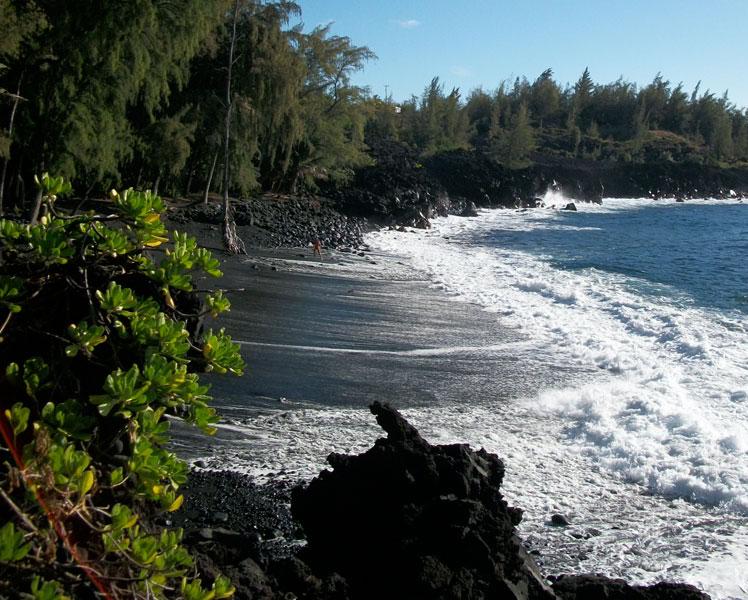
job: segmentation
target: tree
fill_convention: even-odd
[[[148,127],[140,141],[142,160],[154,176],[153,193],[158,195],[161,180],[163,176],[176,177],[182,172],[189,158],[196,128],[196,124],[185,119],[188,110],[184,109],[175,115],[157,120]]]
[[[573,109],[569,111],[567,118],[566,127],[572,154],[577,157],[579,151],[579,147],[582,139],[582,135],[580,127],[576,124],[576,114]]]
[[[42,11],[32,2],[21,4],[15,3],[10,0],[0,0],[0,31],[4,32],[0,39],[0,76],[2,81],[8,69],[8,63],[18,60],[23,45],[46,30],[48,25]],[[23,79],[25,74],[25,69],[21,68],[16,76],[15,92],[8,91],[0,85],[0,102],[10,102],[11,108],[6,132],[0,131],[0,156],[3,164],[0,173],[0,217],[4,211],[4,198],[8,164],[13,138],[15,119],[19,104],[24,99],[21,95]]]
[[[470,134],[470,141],[475,146],[483,146],[487,144],[491,135],[496,129],[498,125],[499,112],[497,107],[493,101],[492,97],[481,88],[472,91],[468,98],[465,108]]]
[[[388,139],[399,139],[400,134],[397,115],[402,113],[402,106],[397,106],[387,98],[383,99],[376,97],[366,100],[363,106],[366,112],[365,137],[381,138]]]
[[[582,119],[582,122],[574,121],[581,126],[589,125],[589,121],[585,119],[587,109],[592,99],[595,87],[590,75],[589,68],[586,67],[582,74],[575,84],[573,89],[572,104],[572,108],[577,119]]]
[[[558,111],[560,103],[560,91],[557,85],[553,80],[553,70],[549,68],[543,72],[533,84],[530,93],[530,108],[533,115],[538,120],[540,129],[542,129],[544,120]]]
[[[588,126],[594,119],[603,138],[611,137],[618,140],[627,140],[632,138],[634,134],[633,126],[636,112],[640,108],[636,85],[620,78],[616,81],[605,85],[599,85],[595,87],[593,95],[586,107],[583,122]]]
[[[644,144],[649,129],[648,118],[649,113],[646,102],[643,98],[633,118],[632,129],[632,146],[633,154],[636,154],[640,152]]]
[[[662,75],[658,73],[650,84],[641,90],[639,99],[641,104],[646,107],[646,114],[642,116],[651,129],[659,129],[664,124],[666,117],[666,109],[671,95],[669,82],[663,79]]]
[[[133,110],[142,111],[150,121],[170,97],[173,90],[186,84],[189,62],[208,34],[223,18],[224,0],[177,0],[170,2],[145,0],[126,4],[89,2],[84,5],[59,2],[37,2],[42,18],[51,25],[44,35],[35,36],[24,45],[20,54],[8,63],[7,77],[15,82],[24,71],[24,101],[16,118],[17,132],[12,159],[21,177],[29,178],[31,172],[47,169],[66,173],[87,188],[117,180],[121,175],[121,168],[133,158],[133,141],[138,132],[130,119]]]
[[[290,2],[263,3],[249,2],[240,16],[234,84],[236,103],[236,126],[233,132],[233,166],[235,170],[234,183],[243,192],[259,187],[266,189],[279,188],[290,166],[294,146],[300,138],[303,128],[300,96],[304,79],[304,61],[294,46],[295,31],[285,31],[284,27],[292,16],[299,13],[298,5]]]
[[[692,96],[691,112],[692,116],[692,127],[695,135],[702,138],[716,159],[723,160],[731,158],[733,153],[732,124],[731,114],[736,109],[729,102],[726,92],[721,99],[718,99],[708,90],[695,100],[694,98],[698,91],[698,85]]]
[[[733,152],[732,125],[731,120],[727,114],[723,112],[716,117],[712,132],[708,139],[710,148],[718,159],[723,160],[727,160],[733,158]]]
[[[734,139],[734,153],[736,158],[743,160],[748,160],[748,116],[745,111],[736,112],[734,116],[734,128],[735,132]]]
[[[665,105],[662,126],[667,130],[680,134],[685,134],[689,126],[690,112],[688,99],[688,95],[684,92],[682,83],[679,83],[672,91]]]
[[[294,148],[283,187],[293,190],[301,180],[312,183],[315,178],[338,180],[350,178],[353,168],[371,163],[365,152],[364,139],[364,114],[361,109],[365,90],[351,84],[351,76],[363,67],[366,62],[375,58],[374,53],[367,47],[353,45],[349,37],[330,35],[330,25],[315,28],[309,35],[299,34],[295,37],[300,55],[304,57],[306,72],[301,97],[301,106],[303,125],[301,136]]]
[[[518,110],[512,117],[511,126],[498,141],[494,153],[501,161],[511,168],[522,168],[530,165],[529,156],[535,147],[534,133],[529,121],[528,111],[526,105],[521,104]]]
[[[234,0],[234,6],[230,23],[231,27],[230,44],[226,68],[225,119],[223,143],[224,153],[223,188],[223,243],[227,251],[232,254],[246,253],[243,242],[238,235],[229,196],[230,178],[230,145],[232,113],[234,104],[234,98],[232,92],[232,75],[234,64],[234,54],[236,39],[237,26],[240,4],[239,0]]]

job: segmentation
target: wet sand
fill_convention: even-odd
[[[523,342],[520,335],[499,325],[496,315],[468,303],[456,301],[391,258],[367,252],[363,255],[326,251],[321,261],[308,249],[251,250],[247,257],[222,257],[224,276],[218,283],[219,287],[244,290],[231,292],[232,310],[213,325],[223,326],[240,345],[247,365],[243,378],[207,375],[216,407],[226,422],[213,439],[206,439],[175,422],[176,446],[184,457],[210,456],[218,445],[251,445],[252,441],[230,426],[232,421],[244,422],[254,412],[290,408],[351,408],[364,410],[374,400],[387,401],[399,408],[475,403],[479,398],[515,398],[536,389],[539,381],[559,385],[567,375],[563,367],[541,372],[517,357],[512,348]]]

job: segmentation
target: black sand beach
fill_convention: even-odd
[[[362,453],[381,435],[366,407],[374,401],[385,401],[400,409],[425,411],[464,419],[484,402],[490,411],[505,402],[509,414],[517,398],[532,397],[539,388],[560,387],[581,375],[564,364],[561,354],[557,362],[533,361],[520,332],[505,328],[498,315],[450,297],[392,257],[370,252],[325,251],[322,261],[309,248],[287,249],[251,249],[248,256],[228,257],[219,253],[225,275],[218,285],[231,291],[232,309],[220,322],[241,345],[247,365],[244,378],[206,377],[213,385],[214,404],[223,418],[216,435],[209,438],[174,422],[174,449],[199,469],[187,491],[186,511],[179,524],[193,531],[206,527],[259,532],[265,552],[282,553],[297,545],[301,532],[289,515],[289,483],[307,482],[321,471],[328,453]],[[541,486],[519,504],[528,511],[522,527],[524,542],[541,566],[551,565],[551,572],[584,571],[587,558],[604,553],[608,542],[624,548],[635,544],[640,520],[652,521],[650,544],[671,533],[671,524],[647,511],[661,501],[643,496],[620,496],[618,483],[585,480],[584,506],[572,506],[563,498],[572,496],[566,469],[542,451],[543,437],[551,432],[535,422],[537,433],[517,449],[503,443],[500,455],[510,466],[507,494],[517,495],[517,484],[525,479]],[[217,230],[192,223],[191,233],[217,250]],[[556,511],[577,517],[570,528],[554,526],[549,517]],[[631,570],[624,560],[615,571],[620,577]],[[429,438],[439,442],[439,431],[428,429]],[[545,496],[545,485],[555,490],[552,497]],[[211,476],[201,470],[225,472]],[[470,441],[478,449],[483,439]],[[585,460],[570,454],[568,461]],[[517,470],[517,458],[526,470]]]
[[[306,408],[343,407],[365,410],[373,400],[387,401],[399,408],[476,402],[482,398],[517,398],[537,387],[541,381],[548,385],[560,385],[566,376],[564,366],[540,370],[518,358],[512,347],[522,341],[520,334],[500,326],[495,315],[469,303],[457,302],[389,257],[326,251],[322,259],[314,257],[310,249],[252,249],[247,256],[222,257],[224,275],[218,285],[231,291],[232,310],[219,321],[241,346],[247,367],[243,378],[205,376],[213,386],[214,404],[225,421],[213,439],[175,426],[175,444],[184,458],[206,458],[212,468],[232,468],[231,464],[221,464],[217,447],[252,445],[232,424],[260,411],[276,411],[293,406]],[[192,230],[209,246],[216,231],[194,224]]]

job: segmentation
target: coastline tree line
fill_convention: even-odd
[[[748,160],[748,116],[724,95],[674,85],[659,75],[644,87],[622,80],[596,85],[587,69],[573,85],[560,86],[549,68],[532,81],[525,78],[500,84],[496,90],[473,89],[465,98],[459,89],[447,90],[435,77],[421,95],[398,105],[351,83],[351,77],[375,54],[322,26],[306,32],[296,23],[301,12],[294,2],[263,2],[259,0],[141,0],[125,3],[0,0],[0,27],[6,33],[0,41],[0,210],[33,211],[35,191],[32,175],[48,171],[69,177],[80,197],[101,194],[111,187],[135,186],[168,195],[242,195],[258,190],[293,191],[321,180],[344,181],[356,167],[372,162],[366,151],[366,135],[396,139],[425,154],[470,147],[514,168],[528,165],[533,151],[594,160],[705,162],[724,164]]]
[[[437,77],[433,79],[420,97],[413,97],[394,108],[389,98],[370,100],[375,110],[368,122],[368,132],[396,138],[428,154],[459,148],[472,148],[485,153],[510,166],[526,166],[533,150],[574,158],[638,161],[645,160],[707,162],[720,164],[748,161],[748,114],[731,103],[726,92],[720,97],[708,90],[700,92],[700,84],[688,93],[681,84],[673,85],[659,73],[650,84],[642,87],[622,79],[606,84],[595,84],[587,68],[573,85],[562,86],[554,80],[552,70],[548,68],[532,82],[525,78],[517,78],[513,83],[503,82],[492,93],[480,88],[473,90],[464,100],[456,87],[447,93]]]

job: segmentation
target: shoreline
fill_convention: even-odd
[[[390,373],[393,364],[425,359],[412,351],[443,350],[447,344],[431,344],[430,348],[396,336],[380,339],[371,336],[371,326],[362,348],[351,344],[366,328],[360,327],[355,335],[341,338],[321,336],[318,329],[338,320],[335,315],[344,314],[346,328],[357,327],[350,315],[363,310],[373,301],[383,307],[392,305],[394,296],[382,290],[394,286],[410,292],[415,289],[425,296],[417,313],[422,318],[454,313],[457,307],[468,312],[467,321],[477,317],[497,330],[496,316],[475,305],[458,302],[405,269],[394,284],[381,272],[385,258],[375,252],[366,252],[364,257],[335,252],[320,263],[298,248],[278,251],[261,251],[261,255],[238,259],[251,261],[232,271],[231,277],[255,282],[247,286],[249,292],[258,291],[250,306],[262,313],[250,320],[236,319],[250,330],[260,322],[268,326],[260,327],[257,341],[244,347],[254,353],[255,364],[250,357],[246,383],[259,385],[252,399],[254,413],[250,415],[241,406],[246,395],[234,394],[220,410],[229,416],[227,426],[219,433],[220,445],[229,446],[245,435],[245,448],[239,453],[218,453],[215,466],[241,463],[240,455],[252,456],[260,445],[267,444],[268,452],[278,452],[287,431],[278,425],[290,418],[298,421],[296,431],[304,427],[311,428],[318,447],[317,468],[329,451],[358,452],[369,446],[378,434],[364,410],[367,401],[362,394],[348,398],[347,403],[325,408],[324,391],[331,388],[313,389],[310,398],[304,393],[294,396],[282,392],[294,377],[317,378],[309,365],[329,369],[344,360],[346,370],[364,358],[381,360],[379,373]],[[548,527],[544,522],[553,510],[546,510],[526,537],[532,551],[548,552],[547,542],[550,537],[562,542],[559,551],[563,553],[572,548],[590,546],[592,552],[603,552],[610,535],[617,536],[618,527],[613,527],[606,535],[586,537],[585,529],[564,531]],[[517,501],[513,487],[515,464],[511,452],[498,454],[507,457],[507,493],[515,504],[536,512],[538,507]],[[301,476],[290,467],[265,472],[266,479],[300,479],[308,481],[318,469],[309,469]],[[406,416],[422,415],[415,422],[420,429],[424,424],[422,419],[434,397],[404,406]],[[353,447],[341,447],[333,435],[347,431],[348,426],[366,440]],[[643,517],[667,501],[642,495],[637,501],[637,512]],[[262,305],[297,307],[269,325]],[[426,427],[425,436],[439,443],[456,440],[433,429],[433,424]],[[296,456],[311,438],[302,437],[291,441]],[[473,351],[493,346],[485,336],[480,343],[462,345]],[[369,309],[368,315],[360,320],[369,327],[381,314]],[[454,411],[440,412],[438,402],[436,413],[460,420],[459,406]],[[476,449],[482,442],[466,435],[456,439],[470,441]],[[616,500],[618,493],[614,485],[606,495],[607,500]],[[424,375],[432,388],[435,370],[431,370]],[[298,317],[303,310],[310,310],[314,316],[306,319]],[[522,379],[524,366],[520,364],[514,378]],[[699,518],[695,515],[684,519],[683,527]],[[299,331],[312,341],[298,343]],[[329,384],[333,387],[341,385],[340,377],[336,377]],[[360,383],[355,379],[341,382],[349,386]],[[467,395],[471,401],[480,396],[473,391]],[[584,523],[590,529],[600,529],[596,523]],[[366,293],[350,293],[362,285]],[[454,332],[453,340],[461,339],[463,332]],[[652,523],[655,532],[660,525],[655,518]],[[479,411],[488,420],[497,417]],[[399,325],[412,324],[412,320],[402,320]],[[396,328],[384,327],[392,336]],[[632,576],[632,580],[642,581],[640,574]],[[274,380],[278,387],[265,387]],[[399,346],[391,347],[393,340],[399,340]],[[443,328],[445,319],[436,319]],[[584,570],[584,559],[577,564]],[[271,340],[280,335],[280,343]],[[232,332],[235,323],[227,324]]]

